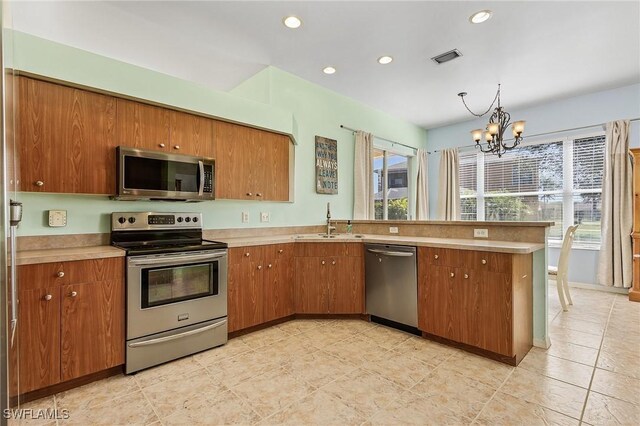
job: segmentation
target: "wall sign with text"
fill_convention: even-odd
[[[337,141],[319,136],[315,136],[315,145],[316,185],[316,192],[322,194],[338,194],[338,171],[337,148]]]

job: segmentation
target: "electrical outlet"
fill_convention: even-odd
[[[261,222],[267,223],[265,222],[270,222],[270,213],[268,212],[261,212]]]
[[[249,213],[247,212],[242,212],[242,223],[249,223]]]
[[[488,229],[474,229],[474,238],[488,238]]]
[[[398,232],[398,227],[389,227],[389,232],[393,234],[397,234],[399,231]]]
[[[49,210],[49,227],[62,227],[66,226],[67,222],[67,210]]]

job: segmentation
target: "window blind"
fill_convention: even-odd
[[[460,193],[461,197],[471,195],[475,195],[477,192],[477,153],[473,152],[459,153],[459,175]]]
[[[605,149],[605,135],[600,135],[592,137],[574,140],[573,147],[573,186],[574,190],[601,190],[604,171]]]

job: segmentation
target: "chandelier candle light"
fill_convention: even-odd
[[[478,129],[471,131],[472,137],[476,144],[483,153],[493,153],[501,157],[505,152],[518,146],[522,140],[522,133],[524,132],[525,120],[516,121],[511,125],[514,142],[510,145],[505,144],[504,137],[506,131],[510,124],[511,119],[510,114],[503,109],[500,103],[500,85],[498,85],[498,89],[494,100],[488,109],[483,114],[477,114],[471,111],[463,98],[468,94],[464,92],[459,93],[464,105],[471,114],[477,117],[481,117],[488,113],[497,101],[497,106],[494,110],[485,129]],[[481,143],[483,135],[487,144]]]

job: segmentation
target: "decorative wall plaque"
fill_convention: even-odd
[[[316,192],[322,194],[338,194],[338,171],[337,148],[337,141],[319,136],[315,136],[315,151],[316,183]]]

